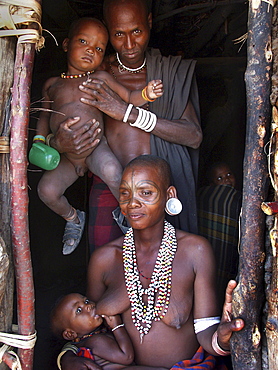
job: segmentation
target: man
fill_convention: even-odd
[[[104,5],[104,17],[109,33],[111,43],[117,54],[107,58],[105,68],[109,72],[122,84],[131,90],[144,88],[147,80],[153,76],[162,79],[165,87],[164,96],[146,107],[157,115],[156,124],[151,133],[122,121],[127,111],[128,106],[101,81],[93,80],[91,84],[84,85],[82,90],[90,95],[83,102],[94,106],[106,113],[105,122],[105,133],[109,145],[120,162],[124,166],[132,159],[142,154],[156,154],[167,159],[171,166],[173,181],[183,205],[183,211],[178,218],[171,217],[171,222],[177,228],[196,233],[197,229],[197,215],[195,201],[195,187],[197,168],[197,149],[201,143],[202,135],[199,120],[198,96],[194,76],[194,61],[181,61],[180,57],[163,58],[155,51],[147,51],[152,23],[152,19],[147,8],[147,3],[143,0],[105,0]],[[103,189],[103,185],[98,180],[90,195],[90,215],[89,226],[90,242],[94,241],[95,247],[104,244],[120,235],[119,229],[115,228],[111,231],[112,217],[110,213],[117,205],[116,199],[108,198],[108,190]],[[75,132],[72,144],[61,139],[60,132],[67,130],[68,136],[71,137],[71,131],[66,123],[57,132],[51,143],[58,151],[63,151],[71,145],[71,151],[83,151],[95,144],[92,134],[95,127],[88,124],[80,138]],[[139,112],[133,106],[127,118],[130,123],[136,121]],[[101,215],[102,197],[108,212]],[[98,220],[104,221],[108,225],[103,228],[98,225]],[[71,121],[70,128],[75,129]]]

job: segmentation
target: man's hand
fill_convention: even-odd
[[[109,116],[114,119],[121,121],[123,118],[128,104],[124,102],[105,82],[98,79],[93,79],[85,82],[78,88],[89,96],[87,98],[83,98],[79,99],[84,103],[97,108],[101,111]]]
[[[61,361],[62,370],[101,370],[103,369],[99,366],[93,361],[84,357],[80,357],[75,355],[73,352],[68,351],[62,356]]]
[[[89,120],[80,128],[75,130],[75,124],[80,121],[80,117],[75,117],[73,118],[69,118],[60,124],[54,136],[50,141],[50,145],[58,151],[58,152],[63,153],[65,152],[70,153],[80,154],[90,149],[94,149],[98,144],[100,140],[99,135],[101,131],[99,127],[99,122],[94,119]]]
[[[218,334],[218,341],[221,348],[226,349],[230,348],[229,342],[233,332],[242,330],[244,326],[244,321],[238,318],[236,319],[232,319],[232,294],[238,282],[231,280],[228,284],[226,291],[225,302],[223,308],[222,318],[217,330]]]

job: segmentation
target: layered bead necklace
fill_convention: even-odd
[[[140,338],[142,343],[143,336],[147,334],[151,328],[152,322],[161,320],[165,315],[169,307],[172,284],[171,285],[172,275],[172,264],[177,248],[177,243],[175,229],[172,225],[165,220],[164,223],[164,232],[154,268],[148,288],[144,289],[140,280],[138,268],[132,227],[128,230],[124,238],[123,245],[123,259],[125,282],[131,306],[131,314],[133,322],[140,334]],[[147,295],[147,305],[143,302],[143,295]],[[156,293],[157,295],[155,300]]]

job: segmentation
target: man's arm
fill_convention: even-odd
[[[147,100],[143,98],[142,90],[137,90],[131,91],[118,82],[115,78],[105,71],[98,71],[97,74],[97,78],[103,81],[115,92],[119,95],[124,102],[133,104],[135,106],[141,106],[146,104]],[[147,89],[147,98],[151,99],[155,99],[159,97],[163,94],[163,85],[161,80],[151,80],[146,87]]]
[[[152,132],[155,135],[167,141],[174,143],[183,145],[194,148],[198,148],[202,140],[202,130],[192,103],[189,101],[180,120],[169,120],[158,117],[156,126]],[[108,86],[105,82],[97,79],[92,79],[92,81],[79,86],[80,90],[88,94],[88,98],[81,98],[81,102],[95,107],[116,120],[122,121],[128,105],[115,93]],[[133,107],[128,118],[128,122],[134,123],[138,116],[138,110]]]

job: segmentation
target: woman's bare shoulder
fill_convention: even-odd
[[[205,253],[212,253],[212,249],[210,244],[208,240],[202,236],[190,233],[180,230],[176,230],[176,235],[178,244],[178,248],[181,250],[185,250],[188,252],[193,252],[194,254]]]
[[[91,260],[99,261],[102,260],[107,260],[108,257],[110,261],[112,257],[115,257],[120,254],[121,256],[122,254],[123,236],[120,237],[94,250],[93,254],[92,252]]]

